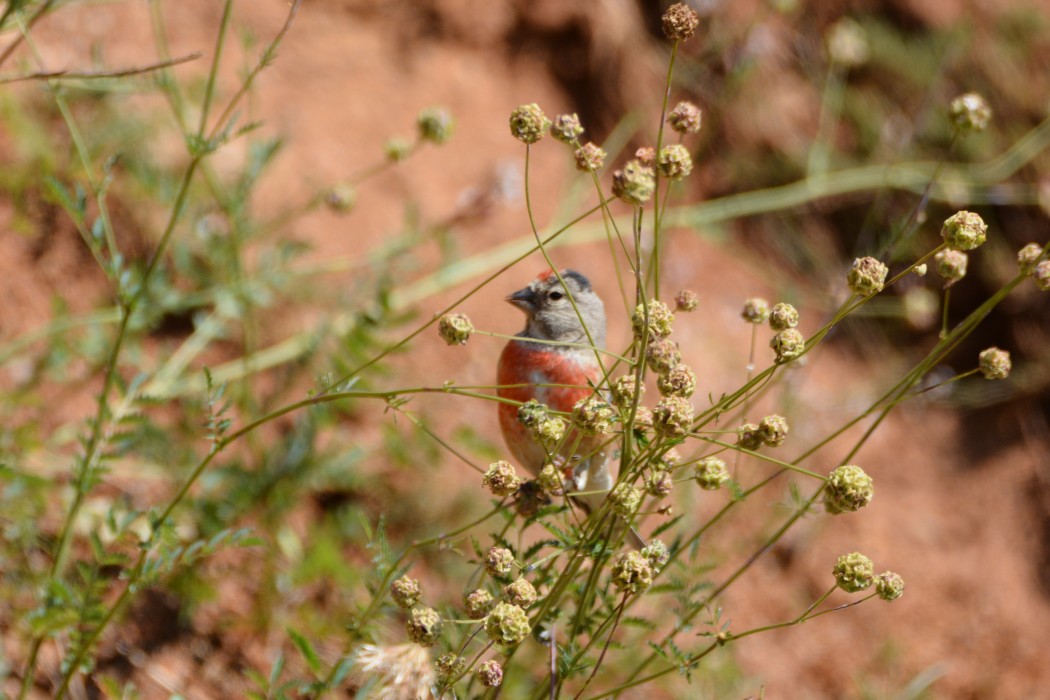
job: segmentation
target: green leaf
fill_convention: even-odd
[[[291,627],[287,627],[286,631],[302,657],[314,674],[317,675],[322,667],[322,663],[310,641]]]

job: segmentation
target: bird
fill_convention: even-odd
[[[603,302],[584,275],[574,270],[566,269],[556,273],[552,270],[543,271],[525,287],[509,295],[505,300],[525,313],[525,327],[503,349],[497,365],[497,396],[508,400],[499,404],[499,422],[504,441],[513,456],[530,475],[537,476],[548,461],[548,451],[518,417],[519,405],[533,399],[554,411],[570,413],[578,402],[595,394],[606,376],[598,356],[606,343],[606,315]],[[596,511],[615,482],[615,463],[618,452],[608,444],[608,436],[588,436],[571,434],[561,442],[561,452],[552,460],[561,470],[566,493],[585,491],[589,493],[573,498],[588,512]],[[632,530],[630,539],[640,541]]]

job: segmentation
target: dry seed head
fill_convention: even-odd
[[[551,135],[557,140],[567,144],[575,144],[584,131],[582,126],[576,113],[570,114],[557,115],[550,128]]]
[[[877,259],[870,257],[856,258],[847,276],[848,287],[852,292],[861,296],[869,297],[883,290],[888,272],[888,267]]]
[[[406,622],[406,630],[410,639],[421,646],[428,647],[433,646],[437,641],[443,627],[443,622],[439,613],[434,609],[427,607],[416,607],[411,610],[409,618]]]
[[[611,572],[613,584],[622,592],[629,595],[634,595],[644,591],[652,584],[653,570],[652,564],[641,552],[633,551],[619,554],[614,561]]]
[[[573,425],[583,434],[593,436],[606,434],[618,417],[616,410],[609,404],[596,395],[578,401],[573,408]]]
[[[676,396],[662,398],[653,410],[653,416],[654,430],[659,434],[665,437],[683,437],[689,433],[692,423],[694,410],[692,405],[687,399]]]
[[[779,447],[784,441],[789,431],[789,427],[785,417],[774,414],[765,417],[760,421],[759,428],[759,433],[764,444],[771,447]]]
[[[583,172],[592,171],[597,171],[603,167],[607,153],[601,148],[593,143],[589,142],[575,150],[574,155],[577,170]]]
[[[619,377],[612,383],[611,392],[614,403],[622,409],[627,409],[636,403],[645,392],[645,385],[639,386],[633,374],[626,374]]]
[[[486,572],[491,576],[498,579],[505,579],[509,578],[514,569],[515,560],[513,554],[509,549],[497,546],[493,546],[488,553],[484,565]]]
[[[449,345],[459,344],[464,346],[473,332],[474,328],[467,316],[463,314],[453,313],[440,316],[438,327],[438,331],[441,338]]]
[[[1011,358],[1009,352],[993,346],[983,351],[979,354],[979,368],[981,373],[985,379],[994,380],[1007,379],[1012,368]]]
[[[467,660],[453,653],[447,653],[440,656],[435,663],[438,679],[444,682],[460,675],[466,670]]]
[[[510,129],[512,136],[526,144],[532,144],[538,142],[545,134],[551,126],[551,122],[536,103],[532,103],[520,106],[513,111],[509,120]]]
[[[396,604],[400,607],[406,609],[411,609],[419,602],[421,591],[419,581],[404,575],[392,582],[390,588],[391,596]]]
[[[698,308],[699,300],[699,295],[695,292],[691,290],[680,290],[675,297],[676,307],[676,311],[690,312],[694,311]]]
[[[648,367],[657,374],[665,374],[677,367],[681,359],[677,343],[665,338],[650,341],[646,349],[646,359]]]
[[[759,449],[763,443],[763,435],[758,425],[751,423],[745,423],[738,428],[737,433],[737,445],[745,449],[753,451]]]
[[[483,687],[498,687],[502,684],[503,678],[503,669],[497,660],[487,660],[478,667],[476,672],[476,676]]]
[[[652,167],[656,161],[656,152],[654,147],[650,146],[644,146],[638,148],[635,153],[635,157],[640,163],[646,167]]]
[[[664,33],[666,37],[674,41],[684,40],[693,36],[699,24],[699,15],[684,2],[671,4],[662,16],[661,20]]]
[[[685,398],[691,397],[696,388],[697,380],[696,376],[692,369],[683,364],[678,364],[675,368],[665,374],[660,375],[657,381],[658,389],[663,396],[679,396]]]
[[[856,552],[839,556],[833,571],[837,586],[843,590],[850,593],[861,591],[871,586],[875,579],[872,560],[862,554]]]
[[[669,114],[667,120],[673,130],[681,134],[696,133],[700,131],[702,124],[702,112],[699,107],[689,102],[684,101],[677,104]]]

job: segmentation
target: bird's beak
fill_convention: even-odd
[[[536,305],[536,296],[533,290],[528,287],[526,287],[506,297],[506,301],[527,313],[534,310]]]

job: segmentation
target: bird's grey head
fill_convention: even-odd
[[[605,348],[606,318],[603,303],[594,291],[586,277],[573,270],[560,271],[561,280],[551,269],[541,274],[526,287],[508,296],[506,300],[526,313],[526,327],[520,335],[524,337],[586,344],[591,341],[599,348]],[[584,329],[584,323],[590,334],[590,341]]]

